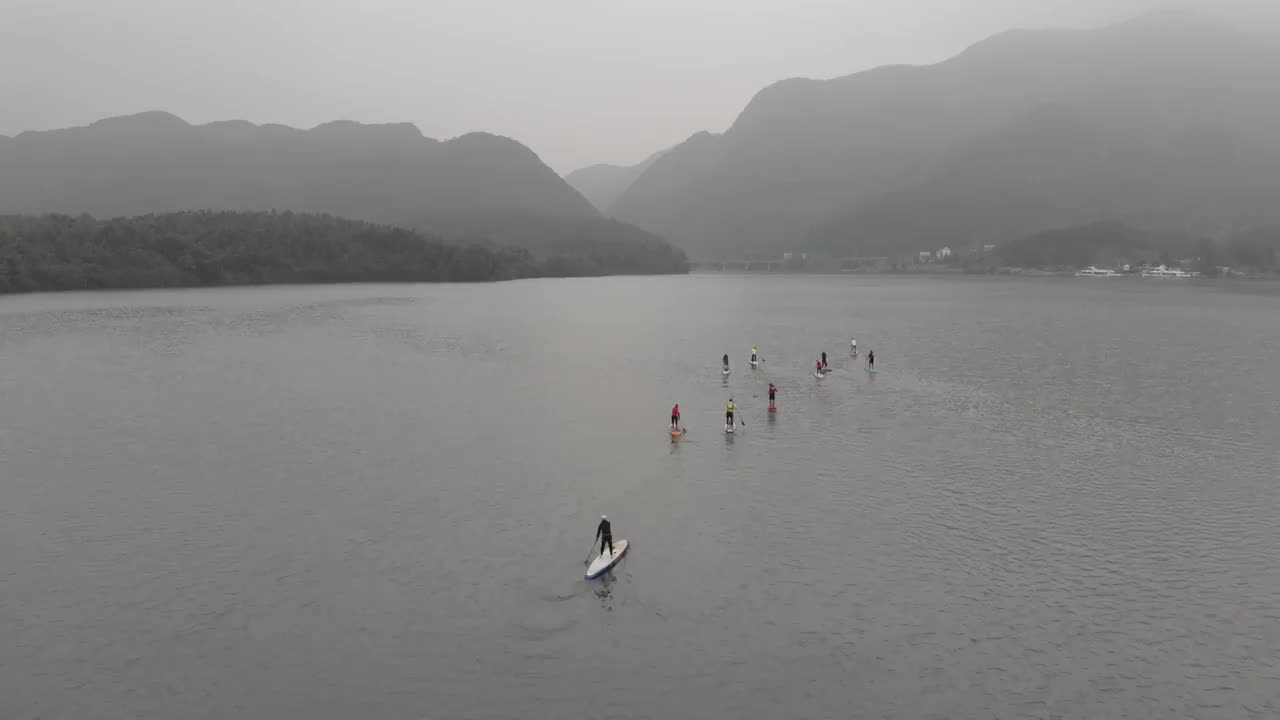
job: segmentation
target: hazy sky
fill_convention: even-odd
[[[193,122],[236,118],[306,127],[339,118],[371,122],[411,121],[432,137],[446,138],[477,129],[507,135],[526,143],[561,173],[595,162],[630,163],[701,130],[723,131],[754,93],[771,82],[791,76],[833,77],[884,63],[926,63],[944,59],[977,40],[1009,27],[1096,25],[1128,17],[1159,4],[1159,0],[9,0],[0,0],[0,134],[81,124],[103,117],[152,109],[169,110]],[[1275,20],[1280,0],[1178,0],[1222,12],[1264,11]]]

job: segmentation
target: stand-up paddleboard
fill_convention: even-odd
[[[722,376],[728,376],[731,372],[732,371],[728,368],[722,368]]]
[[[772,413],[776,413],[778,411],[777,410],[776,406],[771,406],[768,408],[768,412]]]
[[[670,436],[674,439],[682,437],[686,433],[683,429],[678,430],[676,429],[669,429]]]
[[[822,379],[826,376],[822,373],[817,371],[814,372],[814,377],[818,379]]]
[[[868,367],[867,369],[866,367],[866,371],[871,374],[875,374],[877,371],[876,369],[872,367]]]
[[[750,363],[752,367],[758,367],[760,363],[758,360],[751,360]]]
[[[727,434],[733,434],[734,432],[734,426],[730,425],[726,425],[725,427],[725,431],[723,431]]]
[[[607,552],[599,554],[589,565],[585,577],[588,581],[595,579],[606,573],[619,562],[626,553],[629,546],[627,540],[623,539],[613,542],[613,553],[611,557]]]

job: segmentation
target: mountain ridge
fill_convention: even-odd
[[[688,271],[685,255],[651,233],[606,218],[527,147],[512,138],[476,131],[443,141],[427,138],[411,123],[368,125],[342,119],[306,129],[228,119],[195,126],[168,112],[152,111],[103,119],[86,126],[24,133],[0,141],[0,215],[55,215],[130,218],[198,211],[233,212],[287,212],[335,217],[412,229],[450,241],[460,240],[497,249],[516,248],[532,253],[535,262],[548,264],[538,273],[565,275]]]
[[[153,111],[102,119],[86,126],[20,133],[1,145],[5,154],[0,171],[0,212],[87,212],[96,216],[129,215],[196,209],[265,210],[274,208],[338,214],[375,222],[399,222],[409,206],[424,204],[430,209],[484,209],[534,211],[574,217],[597,217],[600,213],[539,159],[535,152],[512,138],[475,131],[444,141],[427,138],[411,123],[366,124],[337,120],[306,129],[233,120],[194,125],[170,113]],[[346,206],[315,199],[325,177],[337,184],[363,185],[363,198]],[[134,183],[134,198],[118,187],[121,174]]]
[[[667,151],[663,150],[651,154],[639,163],[632,165],[621,165],[601,163],[577,169],[565,175],[565,180],[599,210],[604,213],[630,185]]]
[[[1266,148],[1280,148],[1280,101],[1261,92],[1280,56],[1271,46],[1253,42],[1249,36],[1190,13],[1166,9],[1094,30],[1017,30],[995,35],[938,64],[916,66],[890,65],[827,80],[789,79],[765,87],[753,97],[726,132],[679,145],[633,182],[608,211],[610,215],[666,236],[700,259],[767,255],[800,248],[812,230],[895,193],[929,181],[943,170],[957,149],[1005,126],[1021,114],[1046,103],[1064,105],[1117,140],[1185,137],[1187,128],[1208,124]]]

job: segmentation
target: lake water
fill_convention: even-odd
[[[1280,286],[1123,280],[693,276],[445,286],[342,286],[52,295],[0,298],[0,716],[6,719],[691,718],[1277,718],[1280,700]],[[582,564],[601,512],[633,548],[611,579],[586,583]],[[848,358],[849,335],[878,355],[876,377]],[[665,428],[671,404],[680,402],[690,434],[673,445]],[[720,429],[730,393],[746,426],[729,438]],[[837,369],[820,382],[811,376],[814,358],[826,349]],[[765,413],[767,382],[780,386],[777,416]],[[727,351],[736,368],[726,384],[717,365]],[[746,361],[754,343],[767,361],[753,372]]]

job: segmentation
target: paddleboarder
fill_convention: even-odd
[[[605,546],[607,545],[608,549],[608,553],[611,557],[614,551],[611,529],[611,525],[606,516],[602,515],[597,529],[596,538],[600,542],[601,554],[605,554]]]

